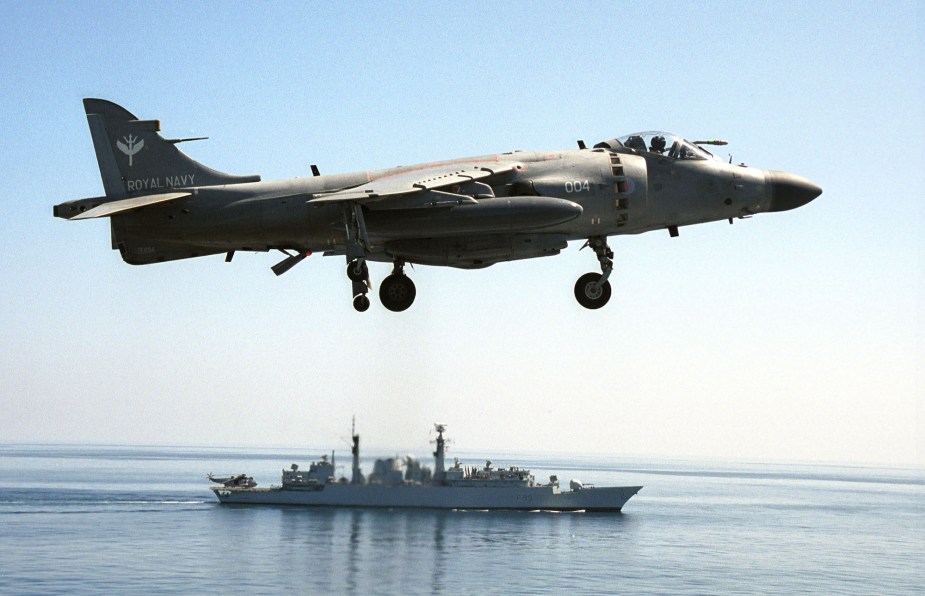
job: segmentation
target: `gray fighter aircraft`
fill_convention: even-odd
[[[113,102],[85,98],[84,104],[106,196],[69,201],[54,206],[54,216],[70,220],[110,217],[112,249],[118,249],[127,264],[145,264],[224,253],[229,262],[236,251],[281,251],[286,257],[271,268],[279,276],[314,252],[345,256],[355,309],[368,310],[370,284],[367,261],[392,262],[393,270],[379,285],[380,302],[391,311],[403,311],[413,303],[417,290],[403,269],[408,263],[475,269],[501,262],[559,254],[572,241],[580,240],[596,254],[601,270],[580,276],[573,291],[579,303],[590,310],[602,307],[610,299],[613,256],[607,237],[666,229],[675,237],[682,226],[793,209],[814,200],[823,191],[804,177],[781,171],[755,169],[722,161],[701,146],[726,144],[722,141],[688,141],[676,135],[659,132],[638,133],[604,141],[588,148],[579,140],[577,150],[503,153],[380,170],[322,176],[313,164],[311,177],[262,182],[258,175],[240,176],[216,171],[193,160],[177,148],[178,143],[197,139],[164,139],[157,120],[141,120]]]

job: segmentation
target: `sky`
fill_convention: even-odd
[[[345,448],[353,414],[367,450],[426,452],[433,422],[446,423],[459,450],[857,463],[925,467],[925,230],[923,226],[923,13],[917,2],[759,2],[264,3],[229,7],[224,3],[98,3],[0,2],[0,132],[0,208],[0,442]],[[798,210],[682,228],[677,239],[666,231],[614,238],[613,299],[602,310],[586,311],[573,298],[574,281],[598,263],[578,242],[556,257],[500,264],[481,271],[416,266],[417,301],[406,313],[390,313],[377,302],[363,314],[353,311],[342,258],[313,256],[279,279],[269,271],[279,255],[240,252],[230,265],[217,256],[139,267],[128,266],[110,246],[108,220],[70,222],[52,217],[52,204],[104,194],[81,101],[85,96],[111,99],[143,119],[160,119],[165,137],[209,136],[183,147],[193,158],[219,170],[274,179],[310,175],[310,163],[331,174],[514,150],[567,149],[640,130],[667,130],[692,138],[724,138],[735,162],[799,173],[824,188],[822,196]],[[370,264],[374,284],[390,273],[389,264]]]

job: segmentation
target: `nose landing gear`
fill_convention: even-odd
[[[588,273],[581,276],[576,282],[574,291],[577,301],[584,307],[588,309],[597,309],[603,307],[610,299],[612,290],[609,281],[599,282],[604,277],[596,273]]]
[[[596,236],[590,238],[583,247],[590,246],[596,254],[601,266],[602,274],[592,273],[583,274],[577,281],[574,290],[575,296],[580,305],[588,309],[597,309],[602,307],[609,301],[612,291],[608,279],[613,269],[613,252],[607,244],[606,236]]]

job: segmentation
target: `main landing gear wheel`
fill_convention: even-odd
[[[365,312],[370,306],[370,300],[365,294],[361,294],[354,297],[353,301],[353,305],[356,311],[361,312]]]
[[[602,275],[597,273],[588,273],[581,276],[576,282],[574,291],[577,301],[584,307],[588,309],[597,309],[603,307],[609,300],[611,296],[611,286],[608,280],[599,285]]]
[[[381,283],[379,292],[381,303],[389,310],[395,312],[400,312],[405,310],[411,306],[416,296],[416,289],[412,280],[405,275],[400,273],[393,273],[385,278]]]

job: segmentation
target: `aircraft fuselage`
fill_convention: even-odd
[[[490,186],[495,197],[479,199],[483,204],[528,192],[570,201],[582,207],[576,218],[546,225],[542,207],[537,207],[536,222],[511,207],[509,222],[500,208],[497,219],[476,220],[468,214],[468,204],[446,209],[370,210],[366,215],[372,260],[392,260],[397,245],[415,253],[411,262],[462,267],[482,266],[519,257],[516,248],[507,256],[501,247],[488,259],[461,253],[458,258],[447,258],[434,241],[441,238],[471,243],[483,236],[518,234],[567,242],[595,236],[635,234],[745,216],[769,210],[773,193],[763,170],[727,164],[715,160],[677,161],[662,157],[612,153],[601,148],[549,153],[521,152],[375,171],[207,187],[191,187],[191,197],[112,217],[114,245],[131,265],[235,251],[262,251],[278,249],[344,254],[347,237],[342,207],[337,204],[312,205],[312,197],[411,171],[437,167],[476,166],[508,162],[521,166]],[[176,179],[191,179],[193,175],[176,174]],[[148,189],[165,189],[156,183]],[[427,246],[436,250],[428,256]],[[621,176],[613,172],[622,167]]]

